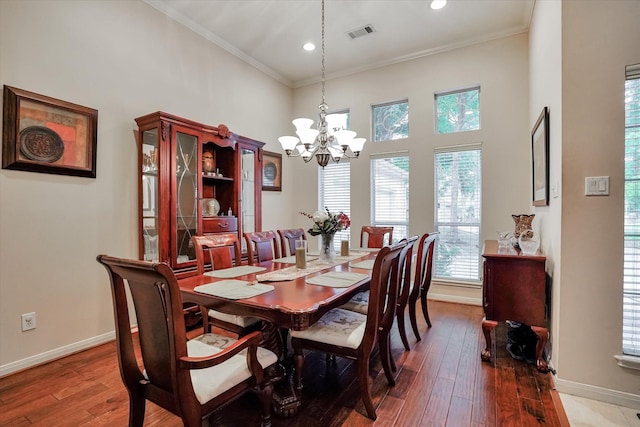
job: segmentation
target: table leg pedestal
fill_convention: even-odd
[[[301,404],[300,398],[293,388],[291,381],[291,370],[286,367],[287,362],[286,345],[286,334],[269,322],[263,322],[262,330],[263,336],[263,341],[262,346],[274,352],[278,357],[285,373],[281,381],[274,385],[273,398],[273,410],[276,415],[287,418],[296,414]]]

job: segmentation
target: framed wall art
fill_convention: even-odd
[[[542,111],[534,126],[531,134],[532,154],[532,184],[533,206],[547,206],[549,203],[549,116],[548,107],[545,106]]]
[[[262,176],[262,191],[282,191],[282,155],[278,153],[263,151]]]
[[[96,178],[97,124],[98,110],[74,104],[5,85],[3,93],[3,149],[2,169],[8,169]]]

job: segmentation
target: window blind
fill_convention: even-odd
[[[435,254],[435,277],[454,280],[480,281],[480,234],[481,212],[481,149],[479,144],[469,145],[437,149],[435,153],[435,213],[436,231],[440,232]]]
[[[350,208],[350,162],[342,160],[340,163],[330,163],[324,168],[319,168],[320,172],[320,192],[319,209],[323,209],[328,208],[331,212],[336,213],[341,211],[351,217]],[[350,230],[348,229],[336,233],[334,240],[334,246],[339,252],[341,240],[350,240]]]
[[[394,226],[393,239],[395,243],[408,236],[409,216],[409,158],[408,153],[404,152],[371,157],[371,212],[372,218],[371,225],[378,226]]]
[[[626,67],[625,98],[625,205],[624,228],[624,265],[623,288],[623,328],[622,345],[624,354],[635,356],[640,356],[640,63]]]

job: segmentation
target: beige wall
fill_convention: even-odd
[[[624,134],[624,107],[623,100],[625,65],[640,62],[640,2],[633,0],[611,2],[597,1],[580,2],[562,1],[562,187],[563,198],[561,222],[562,234],[559,324],[561,344],[557,357],[558,376],[563,380],[558,386],[582,389],[581,385],[589,385],[588,392],[601,393],[622,400],[627,399],[640,408],[640,371],[620,368],[612,356],[621,352],[623,268]],[[584,177],[610,175],[610,197],[584,197]]]
[[[531,211],[535,213],[541,236],[541,249],[547,257],[547,272],[551,280],[551,338],[552,357],[551,362],[553,366],[558,367],[558,356],[563,344],[562,336],[563,330],[559,324],[560,299],[561,255],[560,251],[562,232],[561,226],[562,200],[562,89],[561,62],[562,58],[561,25],[561,1],[538,1],[535,6],[530,31],[530,73],[529,128],[532,129],[542,110],[545,106],[549,108],[550,140],[549,160],[550,178],[550,187],[557,190],[557,194],[550,190],[550,201],[548,207],[536,207]]]
[[[482,204],[482,239],[496,239],[496,231],[513,229],[512,213],[521,213],[530,211],[530,150],[528,116],[528,34],[522,34],[328,81],[326,85],[326,98],[331,111],[349,107],[351,115],[351,129],[368,140],[359,160],[351,160],[351,184],[352,240],[358,241],[360,226],[371,223],[369,189],[370,164],[369,158],[372,154],[399,151],[408,151],[410,158],[410,234],[423,233],[434,229],[433,178],[434,148],[482,142],[483,193]],[[447,135],[436,135],[434,129],[434,92],[481,85],[481,130]],[[371,143],[370,119],[371,104],[409,98],[410,136],[407,140]],[[295,181],[298,205],[294,211],[302,210],[311,211],[318,207],[317,167],[306,165],[299,159],[290,159],[290,169],[300,178]],[[298,116],[315,117],[321,94],[319,84],[295,90],[294,110]],[[430,296],[437,298],[479,304],[481,293],[479,289],[433,285]],[[302,226],[308,225],[303,217],[293,216]]]
[[[284,132],[291,113],[291,94],[290,90],[140,1],[24,1],[2,0],[0,4],[0,83],[99,109],[97,163],[97,179],[92,179],[5,170],[0,170],[0,375],[99,342],[112,336],[114,328],[110,294],[106,272],[94,259],[100,253],[137,258],[137,210],[135,117],[160,110],[214,125],[225,123],[234,132],[264,141],[273,141]],[[276,197],[264,194],[265,227],[279,226],[283,223],[274,212],[280,211],[282,202],[289,203],[287,194]],[[33,311],[37,313],[37,329],[21,333],[20,314]]]

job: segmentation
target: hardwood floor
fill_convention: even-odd
[[[367,426],[371,425],[404,427],[409,426],[569,426],[553,387],[551,374],[539,374],[532,365],[513,360],[505,350],[505,328],[499,325],[495,330],[495,364],[481,363],[480,352],[485,345],[481,330],[482,309],[478,307],[430,301],[430,311],[433,327],[427,328],[423,318],[420,327],[423,340],[417,343],[409,330],[410,351],[406,353],[396,333],[392,340],[393,353],[398,366],[396,387],[388,387],[377,355],[373,360],[371,368],[372,388],[378,416],[375,422],[367,418],[360,396],[353,363],[337,357],[335,364],[326,364],[324,354],[309,352],[305,361],[302,409],[297,415],[287,419],[273,416],[273,427]],[[50,426],[126,426],[128,419],[128,396],[120,379],[115,343],[108,343],[77,354],[0,379],[0,426],[45,425]],[[214,414],[212,425],[228,427],[258,425],[257,397],[246,395]],[[182,426],[181,419],[148,402],[144,426]]]

